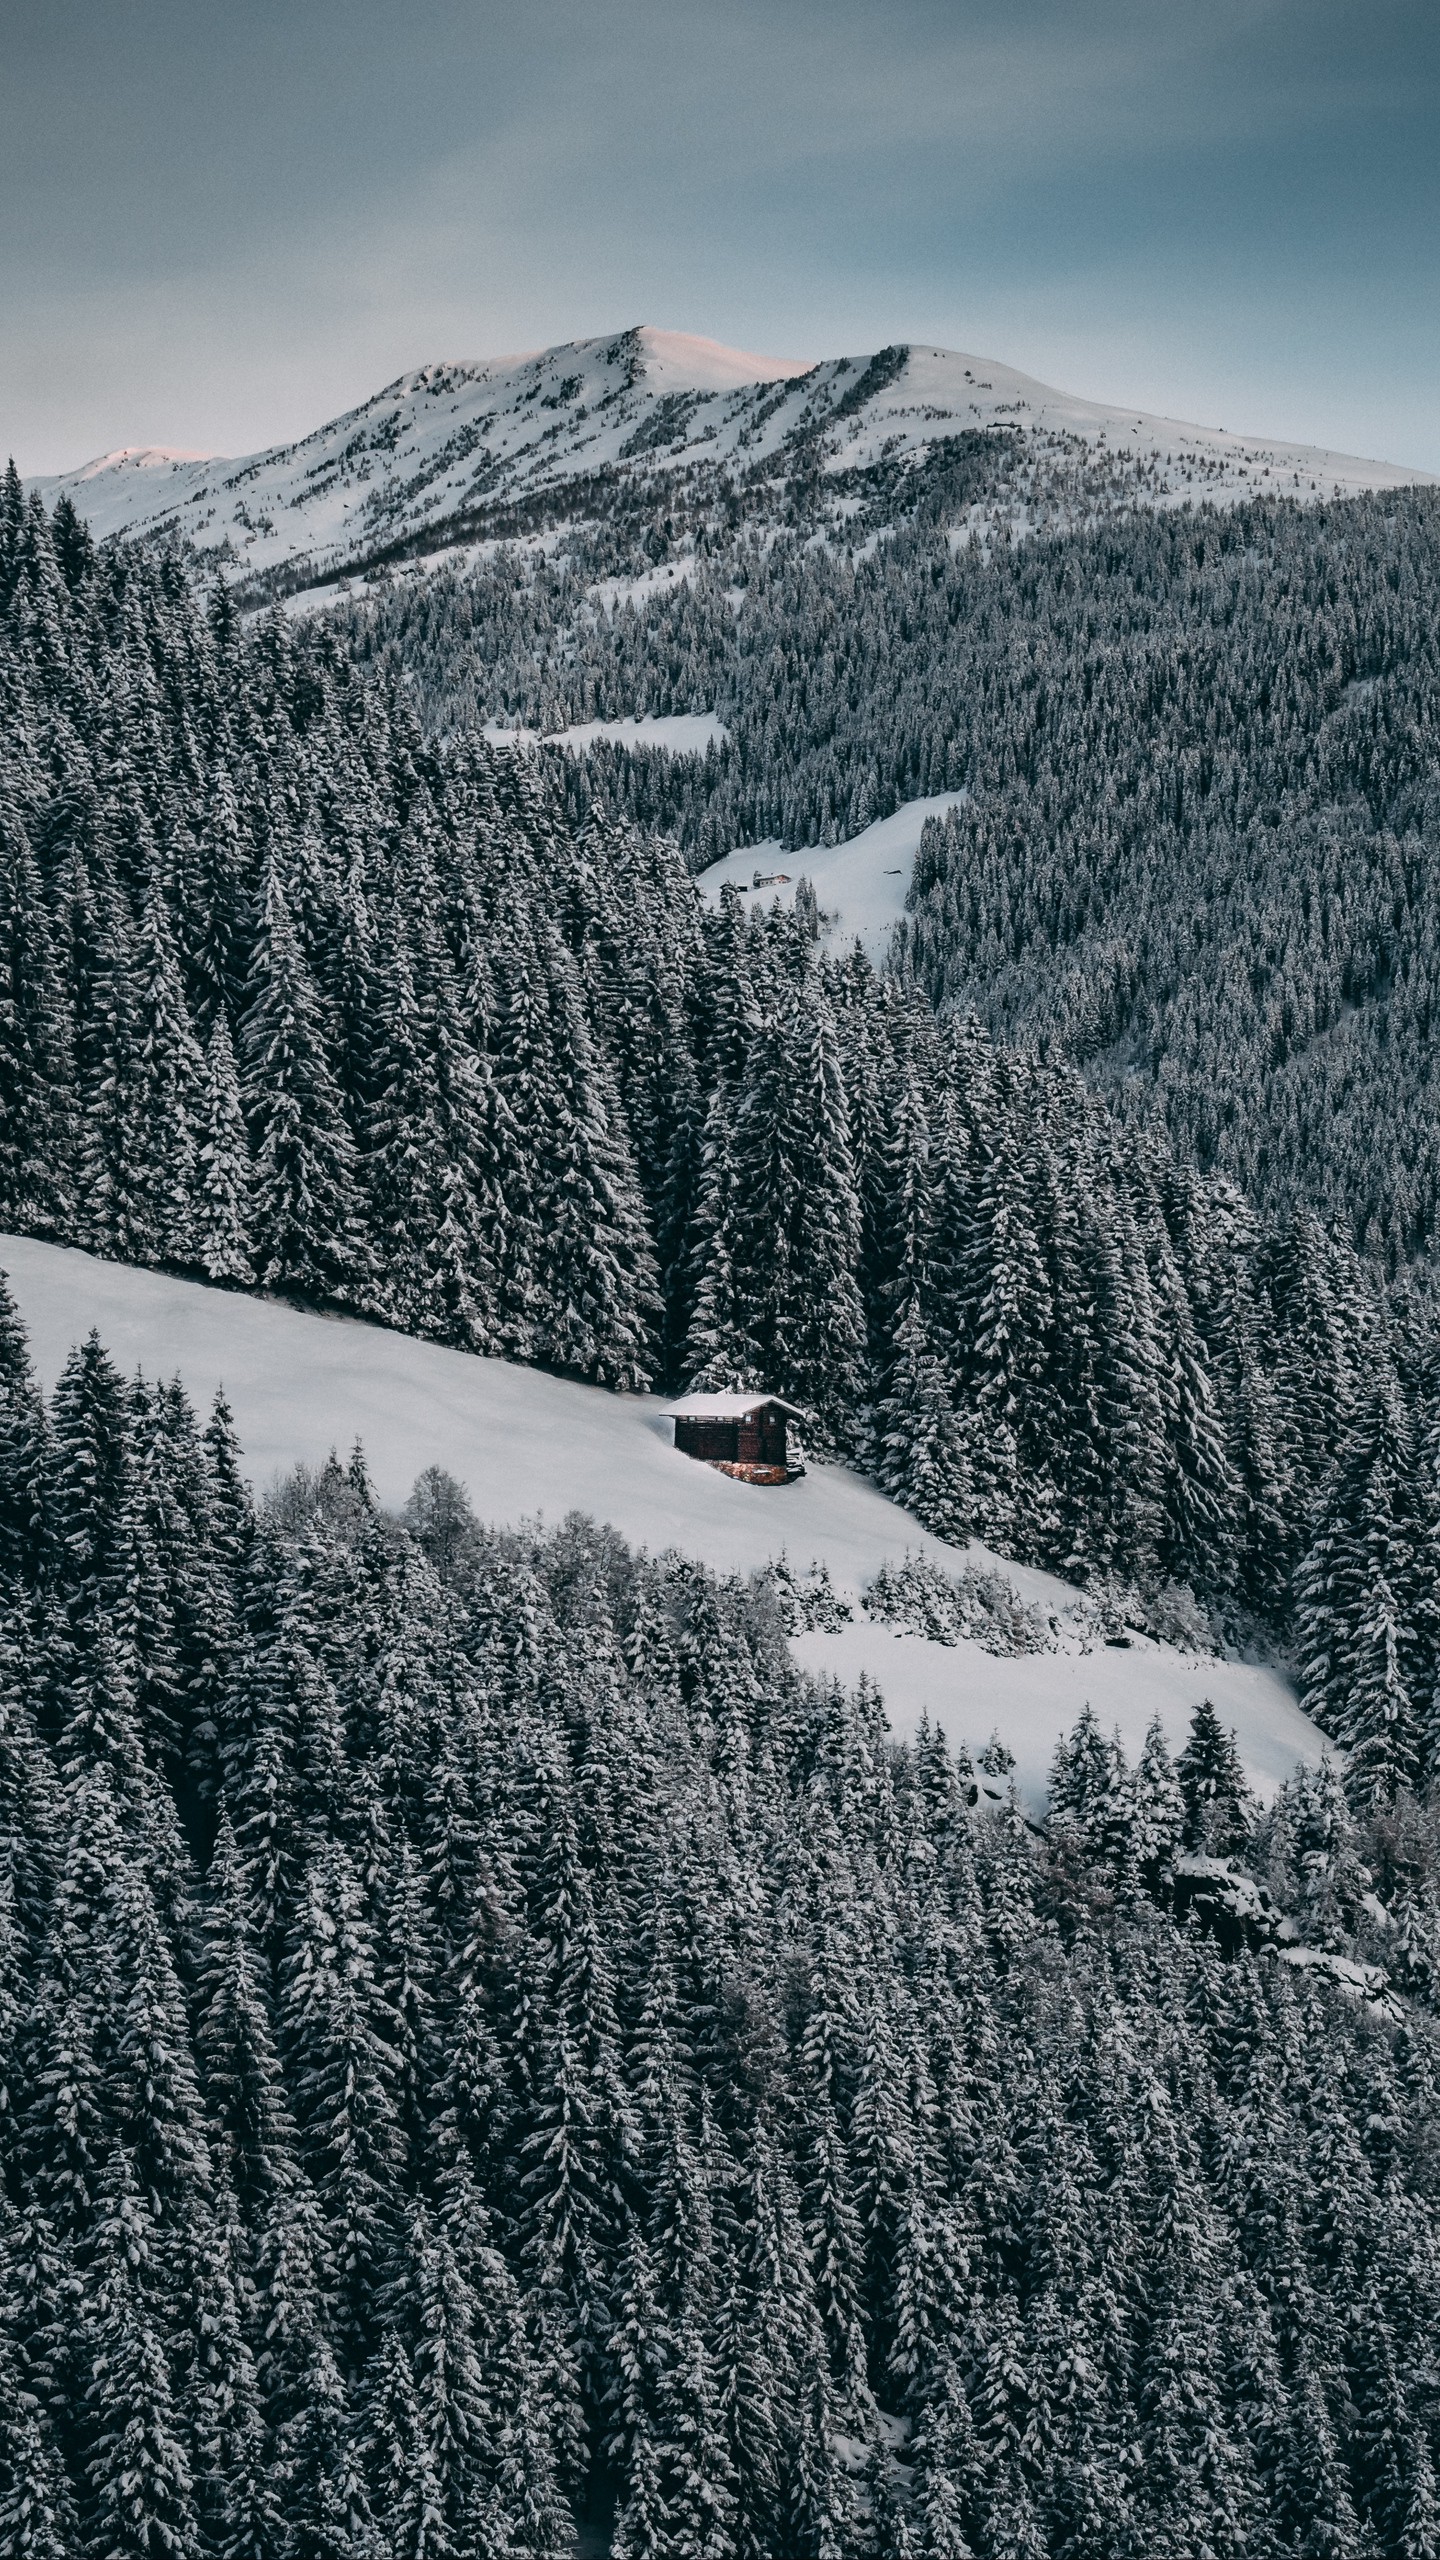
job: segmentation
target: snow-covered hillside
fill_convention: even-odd
[[[847,949],[857,938],[877,966],[887,957],[894,927],[902,915],[924,824],[929,817],[941,818],[967,795],[961,790],[913,800],[844,842],[787,853],[774,840],[737,850],[699,873],[696,885],[709,902],[717,905],[721,886],[732,882],[757,904],[790,906],[802,877],[813,886],[820,911],[822,936],[835,950]]]
[[[123,1368],[180,1377],[201,1408],[224,1383],[255,1483],[361,1439],[380,1499],[398,1506],[423,1467],[437,1463],[464,1482],[482,1519],[507,1523],[583,1510],[654,1552],[674,1547],[723,1571],[751,1571],[786,1553],[797,1570],[823,1560],[838,1591],[857,1596],[885,1564],[917,1551],[953,1571],[966,1561],[844,1466],[813,1466],[802,1481],[780,1489],[744,1486],[676,1452],[664,1400],[606,1392],[381,1330],[106,1262],[29,1239],[0,1236],[0,1255],[47,1389],[74,1343],[94,1328]],[[1138,1635],[1114,1649],[1088,1633],[1075,1590],[1052,1576],[1004,1562],[1019,1595],[1055,1620],[1056,1650],[1001,1660],[969,1641],[946,1647],[856,1615],[849,1625],[794,1640],[805,1667],[852,1685],[866,1672],[881,1688],[894,1729],[912,1733],[924,1713],[978,1750],[996,1729],[1016,1757],[1019,1784],[1038,1800],[1055,1741],[1089,1699],[1134,1755],[1155,1712],[1180,1744],[1196,1701],[1208,1694],[1235,1728],[1248,1771],[1266,1793],[1321,1741],[1273,1671],[1186,1655]],[[970,1562],[996,1563],[983,1548],[969,1549]]]
[[[694,443],[731,453],[775,385],[807,373],[804,363],[746,355],[697,337],[639,329],[485,363],[431,363],[406,375],[300,442],[239,459],[118,453],[37,485],[49,502],[65,490],[96,531],[173,530],[246,575],[302,557],[319,572],[417,535],[454,516],[520,504],[540,492],[641,463],[645,471]]]
[[[97,532],[173,531],[245,578],[290,566],[306,580],[333,577],[354,562],[480,532],[524,529],[547,499],[582,517],[596,492],[706,472],[753,483],[798,461],[835,479],[920,456],[970,428],[1015,429],[1035,450],[1074,451],[1105,469],[1119,491],[1154,504],[1233,499],[1258,491],[1321,497],[1426,480],[1406,467],[1179,422],[1073,398],[991,359],[917,345],[815,364],[743,354],[695,337],[642,328],[516,358],[423,365],[301,441],[236,460],[150,448],[105,454],[78,471],[35,482],[49,503],[64,491]]]
[[[603,739],[621,747],[681,755],[704,754],[710,746],[724,743],[729,732],[714,714],[704,713],[595,719],[546,734],[545,744],[579,752]],[[492,743],[533,747],[541,734],[535,730],[490,723],[484,732]]]
[[[892,380],[880,387],[846,425],[832,467],[862,468],[884,452],[914,451],[967,428],[1011,426],[1036,439],[1074,439],[1093,449],[1154,467],[1153,497],[1178,501],[1257,494],[1348,495],[1366,489],[1423,483],[1432,476],[1384,461],[1367,460],[1300,443],[1282,442],[1076,398],[992,359],[910,345]]]

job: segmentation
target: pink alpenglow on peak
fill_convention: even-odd
[[[812,369],[812,360],[774,357],[738,351],[703,336],[643,327],[636,333],[643,356],[645,376],[661,391],[722,392],[748,385],[796,379]]]
[[[200,450],[157,446],[122,447],[97,457],[82,467],[73,477],[83,481],[91,480],[108,471],[158,471],[175,466],[228,458]]]

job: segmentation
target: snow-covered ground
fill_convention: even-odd
[[[1094,449],[1154,464],[1162,496],[1174,501],[1256,494],[1331,497],[1377,488],[1429,482],[1433,475],[1397,464],[1340,454],[1329,449],[1230,431],[1077,398],[992,359],[912,343],[902,369],[858,413],[845,435],[842,468],[856,469],[886,453],[913,450],[965,428],[1013,426],[1029,437],[1074,439]]]
[[[1032,1803],[1041,1799],[1056,1740],[1090,1702],[1107,1731],[1118,1730],[1129,1759],[1136,1759],[1150,1720],[1158,1713],[1173,1751],[1184,1745],[1195,1704],[1207,1696],[1234,1730],[1251,1781],[1267,1800],[1300,1759],[1317,1758],[1324,1741],[1296,1704],[1291,1688],[1271,1669],[1189,1655],[1134,1634],[1125,1650],[1098,1643],[1084,1650],[1072,1638],[1058,1651],[997,1659],[969,1641],[947,1647],[864,1620],[830,1633],[812,1632],[792,1640],[802,1667],[853,1688],[864,1670],[882,1691],[892,1730],[911,1735],[924,1715],[977,1752],[994,1730],[1015,1756],[1017,1784]],[[1007,1564],[1002,1569],[1022,1590],[1043,1579],[1068,1606],[1076,1596],[1070,1587]]]
[[[823,1559],[838,1590],[858,1595],[884,1563],[917,1550],[953,1572],[964,1561],[998,1563],[978,1546],[962,1552],[933,1538],[853,1471],[814,1465],[802,1481],[778,1489],[746,1486],[676,1452],[663,1399],[621,1396],[358,1324],[107,1262],[28,1239],[0,1237],[0,1255],[48,1390],[73,1344],[94,1328],[124,1369],[182,1378],[196,1407],[205,1408],[223,1382],[255,1484],[362,1440],[380,1500],[398,1506],[425,1465],[439,1464],[464,1483],[481,1518],[503,1524],[586,1511],[652,1552],[676,1547],[722,1571],[750,1571],[785,1553],[798,1570]],[[1088,1699],[1134,1753],[1154,1712],[1179,1745],[1195,1702],[1209,1694],[1234,1728],[1250,1775],[1265,1793],[1321,1743],[1282,1680],[1267,1669],[1190,1657],[1136,1636],[1127,1650],[1093,1648],[1070,1617],[1078,1595],[1054,1576],[1003,1563],[1019,1594],[1059,1620],[1061,1649],[1015,1660],[993,1658],[971,1642],[945,1648],[861,1618],[839,1632],[798,1637],[796,1655],[809,1670],[853,1684],[866,1671],[882,1690],[893,1729],[910,1734],[923,1713],[977,1750],[996,1729],[1016,1757],[1019,1784],[1038,1801],[1055,1741]]]
[[[894,925],[901,918],[924,823],[929,817],[940,817],[966,797],[964,789],[913,800],[841,844],[785,852],[774,841],[740,849],[699,873],[696,884],[709,902],[716,905],[722,884],[734,881],[755,903],[791,905],[800,878],[811,881],[821,912],[825,937],[834,948],[846,949],[857,937],[877,965],[887,956]],[[757,872],[763,876],[783,871],[789,878],[778,885],[752,886]]]
[[[642,328],[491,362],[434,362],[405,375],[299,442],[236,460],[152,448],[106,453],[77,471],[34,482],[50,505],[63,490],[98,534],[144,530],[175,532],[241,575],[301,562],[317,582],[366,557],[419,539],[494,506],[514,506],[604,473],[650,485],[658,473],[717,466],[752,472],[796,439],[834,475],[913,454],[973,427],[1009,427],[1039,447],[1122,458],[1122,481],[1144,504],[1234,500],[1257,491],[1316,498],[1427,480],[1430,475],[1398,465],[1194,425],[1073,398],[993,360],[915,344],[883,358],[781,359],[743,354],[694,337]]]
[[[544,743],[579,752],[604,739],[630,749],[645,748],[675,755],[704,754],[710,745],[725,742],[729,733],[717,716],[707,712],[618,718],[578,723],[545,735]],[[541,735],[533,729],[488,723],[483,734],[494,744],[534,746]]]

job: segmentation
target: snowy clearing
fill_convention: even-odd
[[[882,1691],[893,1730],[912,1734],[923,1713],[977,1749],[996,1728],[1017,1759],[1017,1780],[1032,1803],[1040,1800],[1054,1743],[1088,1700],[1134,1751],[1153,1712],[1179,1743],[1195,1702],[1209,1694],[1235,1729],[1250,1777],[1267,1796],[1301,1757],[1316,1757],[1322,1741],[1273,1671],[1187,1656],[1137,1636],[1127,1649],[1079,1649],[1083,1640],[1063,1623],[1078,1594],[1056,1577],[936,1540],[849,1468],[816,1465],[800,1483],[768,1490],[740,1484],[674,1451],[664,1398],[607,1395],[604,1391],[363,1325],[120,1265],[29,1239],[0,1237],[0,1254],[48,1391],[73,1344],[95,1327],[120,1366],[155,1377],[179,1374],[196,1406],[205,1409],[223,1382],[256,1485],[302,1461],[312,1465],[361,1438],[380,1500],[397,1507],[424,1466],[439,1464],[464,1483],[481,1518],[506,1525],[583,1510],[652,1552],[675,1547],[723,1572],[757,1569],[784,1551],[797,1569],[823,1559],[838,1591],[866,1589],[882,1563],[916,1550],[953,1572],[965,1561],[1002,1567],[1022,1597],[1061,1619],[1061,1651],[1001,1660],[968,1642],[946,1647],[868,1621],[795,1639],[796,1658],[809,1670],[853,1685],[865,1671]]]
[[[881,1689],[893,1730],[913,1734],[923,1715],[977,1752],[995,1730],[1015,1757],[1017,1784],[1032,1803],[1041,1798],[1057,1735],[1070,1729],[1088,1702],[1107,1731],[1118,1729],[1128,1758],[1135,1761],[1151,1718],[1159,1714],[1172,1752],[1184,1746],[1193,1709],[1202,1697],[1210,1697],[1226,1723],[1234,1726],[1249,1778],[1267,1801],[1300,1759],[1315,1759],[1323,1742],[1277,1673],[1255,1666],[1186,1655],[1136,1634],[1124,1650],[1105,1645],[1005,1658],[963,1641],[950,1648],[863,1621],[830,1633],[815,1632],[792,1638],[792,1649],[803,1668],[852,1688],[864,1670]],[[1004,1571],[1019,1585],[1043,1579],[1006,1564]]]
[[[800,878],[811,881],[821,910],[823,936],[833,947],[846,948],[858,937],[873,963],[881,963],[888,954],[893,927],[902,917],[923,827],[929,817],[941,818],[968,796],[964,788],[912,801],[834,847],[807,847],[785,852],[774,840],[735,851],[698,874],[696,885],[711,904],[717,904],[721,885],[733,881],[759,903],[791,905]],[[790,876],[783,885],[753,888],[756,871],[763,875],[782,871]]]
[[[532,729],[487,723],[483,734],[492,744],[530,746],[541,743],[581,753],[603,739],[630,749],[644,748],[673,755],[702,754],[713,744],[725,744],[730,732],[712,712],[616,718],[581,723],[543,735]]]
[[[658,595],[670,594],[693,581],[696,566],[695,555],[691,554],[632,576],[604,578],[586,591],[586,601],[597,610],[611,615],[624,606],[639,607]]]

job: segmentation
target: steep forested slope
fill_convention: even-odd
[[[1435,2385],[1440,1837],[1412,1802],[1357,1831],[1330,1770],[1299,1777],[1261,1826],[1213,1715],[1173,1769],[1157,1734],[1131,1771],[1088,1717],[1057,1756],[1047,1828],[974,1810],[975,1774],[933,1738],[891,1747],[872,1703],[796,1679],[772,1587],[638,1558],[582,1520],[546,1540],[482,1536],[445,1478],[422,1479],[401,1524],[375,1511],[361,1461],[291,1480],[257,1519],[244,1496],[224,1407],[200,1430],[177,1390],[122,1381],[97,1340],[76,1351],[45,1410],[0,1302],[0,2545],[49,2559],[461,2560],[609,2548],[627,2560],[1011,2560],[1014,2554],[1431,2560],[1439,2540]],[[1240,1860],[1273,1897],[1264,1930],[1204,1889]]]
[[[1065,534],[954,548],[943,504],[882,539],[883,503],[856,517],[850,546],[734,538],[679,560],[677,577],[604,606],[598,548],[539,563],[506,555],[470,577],[395,589],[345,619],[354,648],[406,668],[427,719],[439,727],[505,712],[544,726],[641,711],[715,711],[730,734],[702,760],[600,748],[564,769],[572,809],[598,803],[677,830],[697,869],[738,842],[830,843],[909,799],[966,785],[969,805],[925,850],[901,961],[935,999],[1070,1058],[1130,1114],[1160,1120],[1188,1159],[1227,1170],[1269,1207],[1303,1199],[1391,1261],[1429,1254],[1440,1184],[1431,1031],[1437,973],[1437,833],[1440,829],[1440,504],[1422,492],[1312,507],[1255,502],[1230,512],[1117,513]]]
[[[1193,1583],[1235,1628],[1303,1619],[1308,1701],[1332,1731],[1366,1745],[1381,1791],[1429,1766],[1436,1624],[1428,1593],[1438,1496],[1430,1335],[1304,1213],[1268,1227],[1230,1189],[1186,1171],[1159,1138],[1126,1139],[1068,1069],[1007,1048],[856,962],[827,964],[796,917],[748,921],[733,894],[706,917],[673,849],[597,812],[573,829],[535,769],[476,740],[426,748],[399,700],[360,678],[329,637],[235,627],[222,592],[203,610],[174,563],[121,547],[94,555],[74,518],[22,504],[13,486],[1,544],[0,1219],[11,1228],[373,1314],[406,1329],[613,1383],[760,1381],[810,1410],[819,1443],[855,1451],[926,1524],[1083,1574]]]

